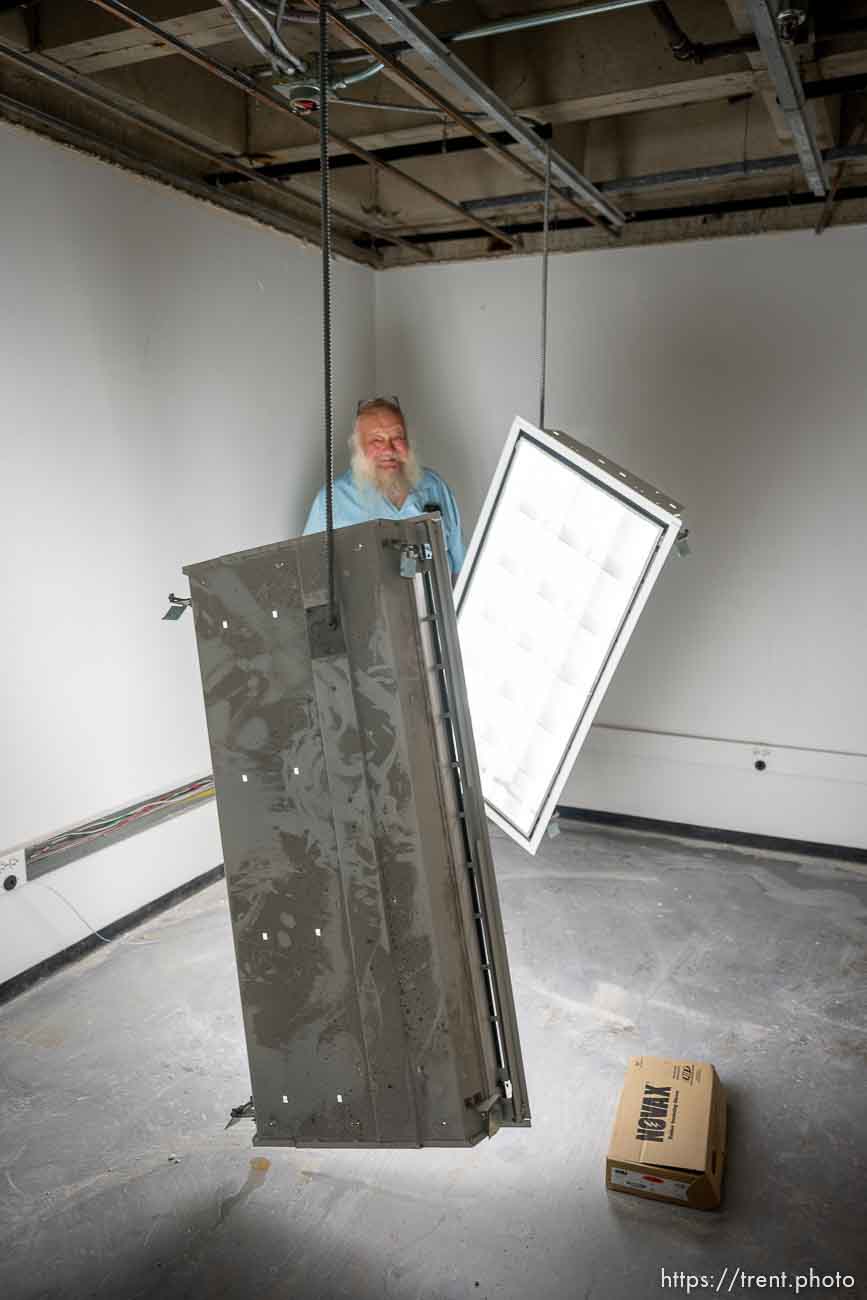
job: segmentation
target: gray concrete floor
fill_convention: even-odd
[[[802,1290],[813,1296],[867,1296],[865,1189],[867,1110],[867,870],[579,826],[546,843],[535,861],[497,835],[495,852],[534,1120],[532,1130],[506,1130],[471,1151],[254,1151],[246,1123],[224,1131],[228,1108],[248,1097],[248,1085],[224,885],[220,882],[0,1009],[0,1295],[10,1300],[44,1297],[187,1297],[316,1300],[549,1300],[648,1297],[687,1289],[662,1286],[660,1269],[719,1277],[726,1268],[752,1274],[851,1274],[857,1284]],[[628,1057],[641,1051],[713,1060],[729,1092],[730,1147],[722,1211],[703,1213],[604,1191],[602,1166],[618,1090]],[[731,1294],[757,1293],[738,1276]]]

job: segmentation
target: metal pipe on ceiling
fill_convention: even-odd
[[[208,161],[233,170],[246,180],[261,185],[302,206],[318,211],[319,203],[303,194],[289,189],[277,179],[261,173],[230,154],[209,148],[200,141],[175,128],[154,120],[145,112],[119,101],[113,93],[80,75],[31,55],[0,41],[0,58],[47,82],[102,108],[174,145]],[[388,242],[401,243],[400,237],[392,237],[385,228],[340,209],[333,209],[339,219],[354,228],[376,238],[386,238]]]
[[[761,47],[755,35],[748,34],[732,39],[713,42],[695,42],[688,36],[664,0],[598,0],[594,3],[587,3],[511,17],[455,32],[438,33],[438,38],[446,45],[463,43],[504,34],[509,34],[625,9],[647,7],[669,38],[670,49],[676,59],[700,64],[717,59],[758,52]],[[829,19],[821,27],[819,35],[826,36],[856,33],[867,30],[867,17],[843,20]],[[339,19],[359,21],[375,16],[366,4],[358,7],[332,11]],[[316,23],[315,15],[302,10],[286,10],[295,22]],[[409,41],[392,42],[383,47],[390,55],[406,52],[412,48]],[[403,0],[404,9],[425,8],[424,0]],[[348,51],[338,54],[339,59],[366,57],[364,51]],[[427,0],[427,3],[447,3],[451,0]]]
[[[717,200],[653,209],[637,209],[630,219],[630,229],[656,222],[691,221],[708,216],[717,217],[757,212],[769,212],[799,208],[819,208],[822,201],[808,191],[802,193],[752,197],[734,200]],[[433,246],[457,242],[473,238],[465,229],[443,229],[416,236],[424,239]],[[862,222],[867,211],[867,187],[848,186],[837,193],[837,202],[862,201],[861,215],[858,219]],[[543,233],[541,218],[530,221],[517,221],[506,227],[510,232],[525,237]],[[558,234],[587,228],[587,222],[568,217],[558,219]],[[531,253],[538,254],[537,245],[526,249]],[[406,228],[407,238],[411,240],[416,237]]]
[[[755,34],[747,34],[728,40],[713,42],[697,42],[689,38],[675,18],[668,4],[654,0],[650,7],[657,20],[671,38],[673,52],[676,58],[687,59],[700,63],[740,54],[759,53],[762,46]],[[815,18],[815,37],[820,40],[836,36],[852,35],[867,32],[867,16],[852,18],[842,18],[816,13]]]
[[[479,39],[485,36],[520,30],[530,26],[540,26],[649,4],[653,0],[591,0],[591,2],[539,14],[491,22],[460,33],[454,33],[440,39],[454,41]],[[366,4],[354,8],[332,9],[332,14],[342,19],[352,21],[367,20],[375,16]],[[309,23],[317,21],[307,11],[295,8],[286,10],[285,19],[295,23]],[[403,8],[414,10],[428,6],[420,0],[403,0]],[[427,3],[446,3],[450,0],[427,0]]]
[[[758,42],[754,36],[748,35],[725,41],[706,43],[694,42],[683,31],[672,15],[668,5],[654,0],[600,0],[599,4],[585,4],[521,15],[480,25],[463,31],[439,33],[438,38],[445,46],[537,28],[585,17],[627,8],[648,7],[655,11],[655,15],[672,39],[672,51],[678,59],[690,59],[698,63],[759,50]],[[407,40],[389,43],[382,47],[387,53],[394,55],[410,51],[413,45]],[[343,52],[339,57],[363,58],[364,50],[350,51]]]
[[[494,36],[539,28],[585,17],[632,8],[649,7],[655,11],[669,6],[656,3],[651,0],[598,0],[598,3],[588,3],[532,14],[517,16],[484,24],[459,32],[439,35],[444,44],[458,44]],[[365,4],[361,9],[332,10],[332,15],[343,20],[374,16]],[[363,50],[356,53],[347,51],[336,54],[336,59],[368,57]],[[682,33],[683,38],[692,49],[699,49]],[[749,46],[757,48],[757,43],[754,38],[748,38]],[[399,52],[395,45],[385,47],[391,53]],[[403,0],[404,7],[409,9],[416,8],[417,4],[408,4]],[[411,49],[409,42],[400,42],[402,49]],[[316,21],[312,12],[308,17],[312,21]],[[703,51],[712,47],[703,45]]]
[[[284,7],[282,13],[282,22],[306,25],[316,24],[318,19],[307,10],[294,7]],[[350,8],[332,10],[348,20],[360,20],[369,19],[373,16],[367,6],[363,4]],[[403,0],[406,7],[411,9],[422,8],[437,4],[449,3],[453,0]],[[278,13],[278,5],[267,0],[260,0],[263,6],[276,17]]]
[[[378,74],[383,68],[385,64],[379,63],[372,63],[371,65],[357,72],[346,75],[339,80],[330,83],[329,88],[332,91],[341,90],[369,79]]]
[[[371,101],[334,95],[329,97],[332,101],[345,106],[376,110],[393,111],[414,114],[421,114],[430,119],[431,110],[425,106],[417,105],[400,104],[386,101]],[[437,152],[454,152],[454,141],[450,141],[451,148],[443,150],[442,143],[437,144]],[[483,119],[485,115],[481,113],[467,113],[466,116]],[[472,140],[479,148],[484,147],[480,141]],[[503,132],[503,138],[508,141]]]
[[[660,0],[655,0],[650,5],[650,11],[651,15],[667,36],[670,50],[676,59],[680,61],[702,62],[698,47],[694,44],[681,27],[672,12],[668,4]]]
[[[638,192],[684,184],[698,184],[732,180],[794,169],[801,164],[798,154],[787,154],[736,162],[632,176],[625,176],[595,183],[603,193],[619,193]],[[461,205],[468,213],[487,210],[494,211],[541,204],[544,198],[544,191],[529,191],[515,194],[465,200]],[[867,162],[867,145],[848,145],[823,150],[823,158],[828,163]]]
[[[384,111],[394,111],[404,113],[425,115],[429,119],[432,111],[423,105],[407,105],[388,102],[372,101],[346,97],[341,95],[334,95],[329,97],[331,102],[348,107]]]
[[[463,32],[440,35],[442,42],[449,45],[507,33],[522,31],[610,11],[641,6],[649,9],[668,36],[672,52],[677,60],[701,63],[713,58],[725,57],[758,49],[756,37],[749,36],[721,42],[701,43],[692,41],[674,17],[668,4],[657,0],[610,0],[606,3],[573,6],[510,18],[481,25]]]
[[[286,114],[318,136],[318,127],[310,117],[296,113],[284,99],[261,86],[251,77],[220,62],[119,0],[89,0],[95,5],[131,27],[146,31],[211,74],[241,90],[250,97],[281,113]],[[355,142],[332,131],[330,135],[332,141],[385,174],[389,175],[444,208],[462,217],[466,216],[460,206],[415,178],[384,162]],[[509,235],[502,235],[499,228],[479,217],[474,220],[478,227],[497,241],[513,248],[520,242]]]
[[[598,3],[588,3],[485,23],[461,32],[439,37],[444,43],[455,44],[503,34],[511,33],[626,9],[647,6],[652,0],[598,0]]]

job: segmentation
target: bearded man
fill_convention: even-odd
[[[353,433],[350,439],[352,457],[350,470],[335,479],[333,495],[334,527],[343,527],[374,519],[404,519],[431,511],[438,511],[442,517],[445,543],[452,575],[456,576],[462,564],[465,552],[458,509],[452,491],[442,478],[432,470],[420,466],[408,439],[406,424],[397,397],[380,397],[358,403]],[[326,490],[323,486],[312,504],[303,534],[326,531]]]

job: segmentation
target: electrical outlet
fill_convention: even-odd
[[[0,852],[0,898],[6,893],[12,892],[27,881],[25,852],[22,848]]]

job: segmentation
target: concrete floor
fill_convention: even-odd
[[[532,1130],[506,1130],[471,1151],[253,1151],[247,1123],[224,1130],[228,1109],[249,1095],[226,901],[222,881],[0,1009],[0,1295],[10,1300],[40,1297],[161,1297],[353,1300],[587,1300],[653,1297],[662,1290],[660,1269],[719,1277],[723,1272],[854,1274],[856,1287],[805,1288],[804,1295],[867,1296],[867,1228],[864,1221],[867,1156],[867,870],[578,826],[544,845],[535,861],[497,835],[495,851],[534,1121]],[[640,1051],[711,1059],[729,1092],[730,1148],[722,1211],[703,1213],[604,1191],[602,1166],[617,1093],[628,1056]],[[738,1276],[732,1295],[753,1294]]]

